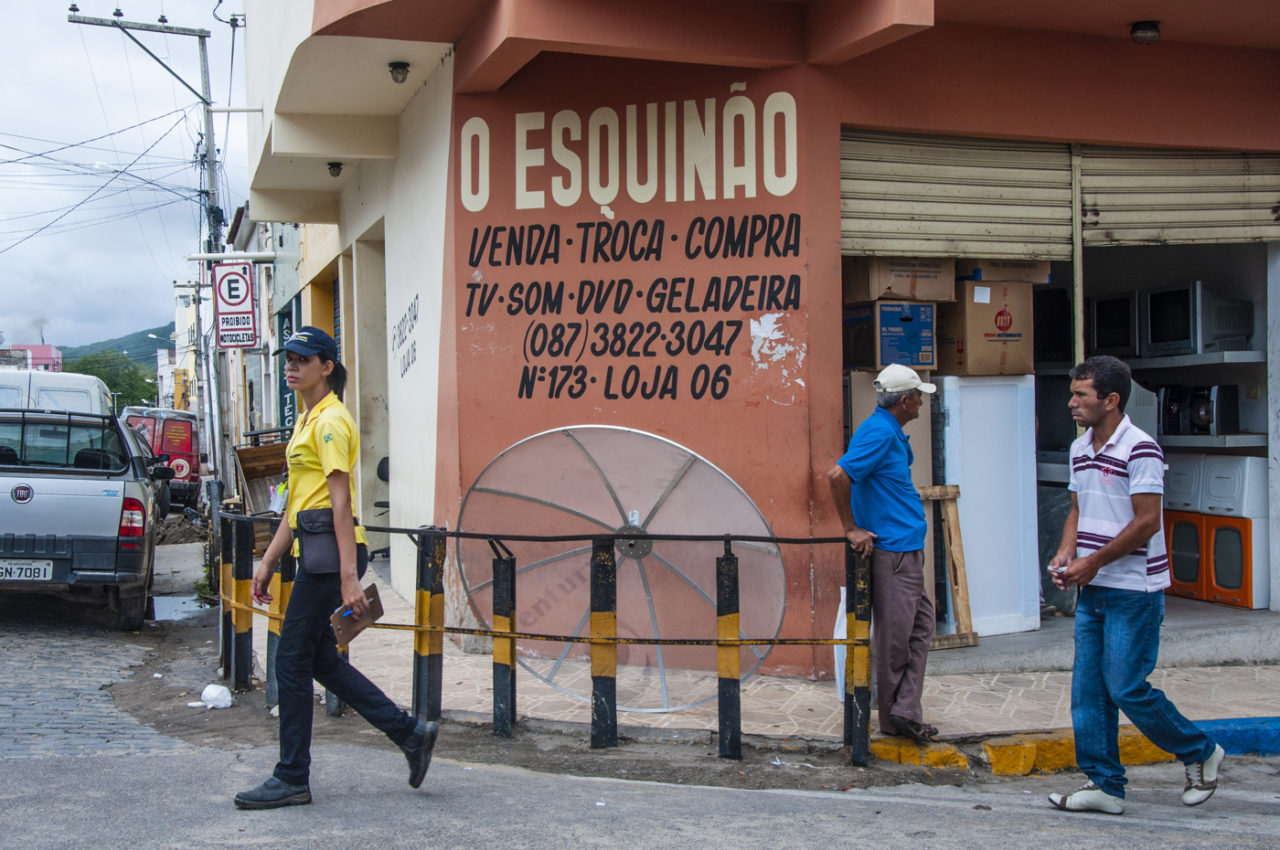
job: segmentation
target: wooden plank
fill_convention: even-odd
[[[280,475],[286,460],[287,444],[282,443],[263,446],[236,447],[235,452],[242,472],[246,480]]]
[[[945,499],[941,504],[944,520],[944,536],[947,549],[954,609],[958,633],[973,632],[965,564],[956,499]]]
[[[949,635],[935,635],[930,648],[935,650],[978,645],[978,636],[973,629],[957,503],[961,491],[957,485],[938,485],[917,488],[922,500],[940,502],[951,593],[956,622],[956,633]]]
[[[978,645],[978,635],[973,632],[939,635],[935,635],[930,646],[930,650],[936,650],[974,646]]]

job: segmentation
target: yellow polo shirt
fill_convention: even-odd
[[[288,480],[288,501],[286,518],[290,528],[296,531],[298,511],[332,507],[327,484],[328,474],[337,471],[347,472],[349,478],[352,506],[356,505],[354,470],[358,462],[359,446],[358,430],[349,412],[334,393],[330,392],[310,412],[299,417],[287,448]],[[363,528],[358,525],[354,528],[356,543],[367,543]],[[295,535],[293,554],[298,555],[298,542]]]

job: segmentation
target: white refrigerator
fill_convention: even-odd
[[[1036,472],[1034,375],[981,377],[934,377],[939,389],[937,402],[941,424],[941,456],[944,468],[942,481],[960,487],[958,507],[972,621],[979,637],[1039,629],[1040,620]],[[949,621],[954,625],[954,612],[950,612]]]

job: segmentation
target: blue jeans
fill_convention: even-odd
[[[417,719],[396,706],[385,694],[339,654],[329,617],[342,603],[339,574],[315,574],[298,569],[281,630],[275,667],[278,687],[280,759],[274,771],[276,778],[291,784],[306,784],[309,778],[310,748],[314,706],[313,679],[335,694],[398,745],[405,743],[416,729]]]
[[[1214,741],[1181,714],[1162,692],[1146,681],[1156,665],[1159,646],[1159,631],[1164,617],[1164,593],[1087,586],[1082,589],[1075,613],[1075,653],[1072,684],[1072,714],[1077,765],[1105,793],[1123,798],[1126,779],[1120,759],[1118,739],[1118,711],[1123,711],[1136,728],[1157,746],[1186,763],[1205,761],[1214,751]]]

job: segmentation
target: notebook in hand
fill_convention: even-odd
[[[357,618],[347,606],[342,606],[333,613],[330,618],[339,648],[345,647],[355,637],[370,625],[383,616],[383,609],[376,584],[371,584],[364,589],[367,606],[364,614]]]

